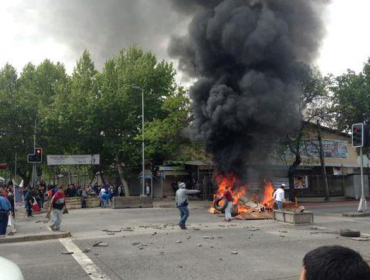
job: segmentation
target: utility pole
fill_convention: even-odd
[[[32,183],[33,187],[36,187],[37,178],[37,174],[36,165],[37,164],[33,163],[32,176]],[[35,152],[36,146],[36,138],[37,122],[37,116],[35,120],[34,133],[34,142],[33,149],[34,147],[33,151]]]
[[[365,192],[364,187],[363,170],[363,147],[361,147],[360,150],[361,168],[360,167],[361,173],[361,197],[358,209],[357,213],[358,212],[360,212],[365,213],[367,209],[367,204],[366,199],[364,194]]]
[[[360,160],[361,182],[361,197],[358,209],[358,213],[359,212],[365,213],[367,209],[367,204],[365,196],[364,182],[363,175],[363,146],[368,147],[369,145],[369,134],[368,127],[362,123],[357,123],[352,125],[352,146],[355,148],[360,148]]]
[[[319,147],[320,161],[322,169],[322,173],[324,177],[325,187],[325,193],[326,193],[325,197],[325,201],[329,201],[330,200],[328,183],[327,178],[326,169],[323,152],[322,137],[321,135],[320,124],[318,120],[317,121],[318,139],[319,143]]]

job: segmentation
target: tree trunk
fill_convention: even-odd
[[[121,182],[124,188],[125,192],[125,196],[130,196],[130,190],[129,192],[128,184],[124,177],[124,172],[123,167],[121,163],[117,162],[117,167]]]
[[[296,158],[292,165],[290,166],[288,171],[289,185],[289,200],[293,203],[296,195],[296,191],[294,185],[294,178],[295,172],[297,168],[300,164],[301,163],[301,159],[300,155],[296,155]]]

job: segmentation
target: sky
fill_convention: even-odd
[[[40,13],[38,9],[42,9],[44,1],[52,0],[0,0],[0,68],[8,62],[20,71],[28,61],[37,64],[47,58],[55,62],[59,61],[64,63],[70,74],[76,62],[83,50],[81,47],[80,53],[72,52],[68,34],[63,37],[56,37],[54,33],[50,32],[51,28],[47,28],[41,24]],[[370,56],[370,19],[368,15],[370,0],[332,0],[324,17],[327,33],[322,45],[316,64],[324,74],[331,73],[338,76],[350,69],[358,72],[362,70],[363,65]],[[154,38],[163,42],[153,51],[161,58],[166,58],[166,31]],[[32,2],[36,8],[30,8]],[[150,49],[150,43],[145,47]],[[92,53],[93,59],[96,54]]]

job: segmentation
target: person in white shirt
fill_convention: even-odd
[[[285,200],[285,194],[284,187],[285,189],[285,184],[283,183],[280,188],[277,189],[273,195],[273,198],[277,204],[278,211],[283,209],[283,203]]]

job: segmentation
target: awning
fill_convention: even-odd
[[[144,178],[147,179],[151,179],[152,177],[152,171],[150,170],[145,170],[144,173]],[[141,171],[138,177],[141,178],[142,178],[142,173]]]
[[[209,161],[193,160],[191,161],[186,161],[185,164],[186,165],[204,166],[213,165],[213,163]]]
[[[179,171],[173,170],[175,171],[162,171],[163,175],[166,176],[188,176],[189,174],[188,172],[184,171]]]

